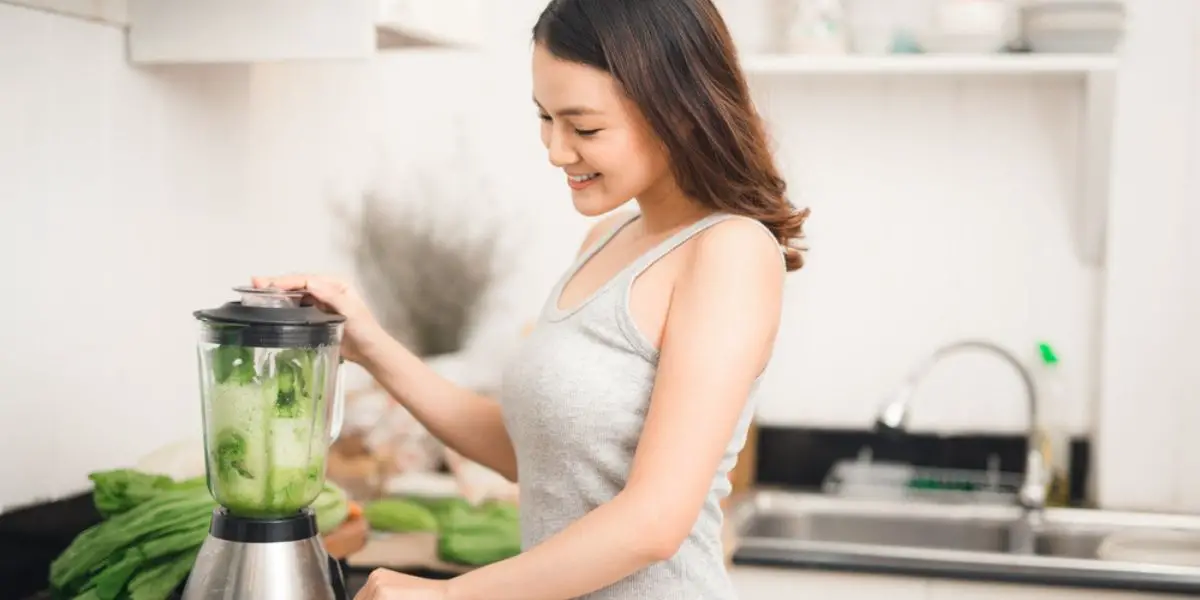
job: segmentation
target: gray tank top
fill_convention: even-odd
[[[707,228],[726,219],[743,217],[720,213],[701,219],[647,251],[581,303],[565,310],[557,307],[563,287],[584,264],[639,215],[635,212],[581,254],[553,288],[536,325],[506,370],[500,400],[517,459],[522,544],[525,549],[538,544],[611,499],[624,488],[649,404],[656,368],[658,350],[639,332],[629,312],[630,289],[636,277],[666,254]],[[758,386],[757,382],[712,482],[706,502],[693,529],[675,556],[635,573],[609,587],[585,597],[590,600],[731,600],[737,597],[725,570],[720,500],[731,491],[727,476],[744,444]]]

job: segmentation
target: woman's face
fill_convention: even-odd
[[[548,151],[550,163],[564,171],[564,183],[570,187],[575,208],[585,216],[597,216],[618,208],[632,198],[645,196],[669,187],[670,175],[665,151],[636,107],[623,93],[614,78],[601,70],[556,58],[540,44],[536,44],[533,59],[533,93],[541,121],[541,138]]]

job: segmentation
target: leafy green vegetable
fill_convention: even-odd
[[[396,533],[426,531],[438,531],[439,523],[433,511],[417,502],[399,498],[387,498],[367,503],[363,509],[363,514],[371,529]]]
[[[246,468],[246,441],[244,436],[235,429],[226,429],[218,432],[215,453],[217,476],[223,481],[230,481],[234,475],[248,479],[253,479],[254,475]]]
[[[163,600],[167,598],[183,583],[193,566],[200,549],[199,546],[167,557],[141,571],[132,578],[127,587],[129,600]]]
[[[105,520],[78,535],[72,543],[51,565],[50,584],[56,597],[92,600],[167,600],[186,578],[207,535],[215,503],[202,478],[177,481],[161,476],[125,469],[92,473],[89,477],[94,483],[93,500],[106,516]],[[335,485],[326,483],[313,507],[319,527],[326,531],[336,528],[346,519],[345,493]]]
[[[440,522],[441,529],[438,542],[439,555],[442,560],[469,565],[486,565],[512,557],[522,552],[518,513],[514,504],[494,501],[475,507],[465,502],[449,505]]]
[[[205,488],[188,487],[183,489],[163,491],[128,510],[106,520],[84,532],[51,564],[50,581],[55,589],[70,592],[81,590],[91,576],[99,571],[100,580],[94,582],[101,597],[106,597],[98,584],[119,585],[133,573],[124,571],[129,567],[117,553],[141,542],[168,536],[181,531],[193,531],[202,541],[215,504]]]
[[[316,380],[314,369],[316,362],[315,350],[300,348],[291,348],[279,352],[276,356],[277,383],[276,416],[282,418],[298,418],[304,415],[309,407],[307,401],[314,399],[314,395],[319,393],[315,386]]]
[[[143,473],[128,469],[120,469],[103,474],[95,473],[88,476],[94,486],[94,504],[102,516],[107,518],[123,512],[137,505],[163,490],[170,488],[174,483],[171,478],[161,475]]]
[[[253,349],[244,346],[234,345],[222,345],[215,348],[213,352],[212,363],[215,379],[218,384],[229,382],[241,384],[251,383],[256,376]]]
[[[180,481],[176,481],[165,475],[146,473],[130,469],[116,469],[111,471],[92,473],[89,477],[94,486],[93,501],[100,515],[107,518],[121,514],[164,491],[191,489],[204,490],[206,483],[204,476]]]
[[[364,507],[364,516],[373,530],[400,532],[437,530],[439,558],[447,562],[475,566],[493,563],[521,553],[521,541],[518,510],[515,504],[501,501],[488,501],[476,507],[464,499],[456,497],[438,498],[409,496],[378,500]]]

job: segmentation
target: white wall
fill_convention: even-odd
[[[121,465],[145,450],[193,432],[199,417],[189,309],[213,299],[222,265],[265,258],[241,255],[229,239],[242,212],[243,160],[239,133],[246,131],[247,68],[137,71],[124,66],[122,32],[112,28],[0,4],[0,252],[4,266],[2,343],[0,353],[0,505],[83,488],[86,471]]]
[[[1086,429],[1088,375],[1094,372],[1088,350],[1095,342],[1092,327],[1097,273],[1077,260],[1071,235],[1082,94],[1078,82],[1014,79],[836,78],[819,81],[770,81],[758,88],[773,123],[789,180],[802,203],[812,205],[810,266],[793,277],[791,304],[761,416],[769,422],[855,427],[869,426],[878,402],[923,356],[940,344],[966,337],[989,338],[1032,360],[1038,339],[1050,340],[1060,352],[1068,382],[1070,424],[1075,432]],[[1019,379],[1009,366],[989,355],[964,354],[936,366],[920,390],[912,416],[914,429],[1024,431],[1027,407]]]
[[[935,345],[966,336],[988,337],[1032,358],[1037,339],[1050,339],[1061,353],[1068,382],[1067,413],[1074,432],[1088,428],[1087,393],[1092,366],[1097,273],[1076,260],[1071,233],[1082,92],[1079,82],[1023,79],[884,79],[837,77],[799,82],[775,79],[758,80],[759,100],[771,119],[782,162],[800,203],[812,205],[810,267],[792,277],[791,308],[771,375],[765,386],[761,418],[766,423],[866,427],[880,397]],[[483,59],[485,79],[451,79],[449,95],[433,97],[394,76],[403,61],[406,76],[444,63],[394,59],[377,68],[369,85],[342,66],[273,66],[255,71],[271,83],[256,87],[256,103],[271,122],[272,150],[255,154],[280,173],[263,180],[286,186],[292,202],[319,184],[308,165],[328,164],[329,147],[292,143],[296,131],[335,130],[312,120],[340,120],[362,90],[382,98],[367,114],[394,139],[415,140],[419,152],[446,139],[439,120],[448,102],[500,142],[486,144],[495,154],[492,164],[471,165],[508,178],[497,190],[537,198],[528,210],[553,222],[576,224],[538,145],[528,103],[526,55],[516,52]],[[988,356],[966,355],[946,361],[928,379],[912,423],[915,429],[1024,431],[1026,410],[1020,381],[1008,366]],[[571,252],[577,243],[578,228],[570,227],[559,242]],[[499,91],[481,103],[477,87]],[[512,39],[526,40],[524,30],[513,27]]]
[[[1197,366],[1200,331],[1200,188],[1200,4],[1142,1],[1138,6],[1138,26],[1131,33],[1119,101],[1123,105],[1116,127],[1116,149],[1110,222],[1109,260],[1105,285],[1107,327],[1103,337],[1104,361],[1100,376],[1103,386],[1098,415],[1097,458],[1102,467],[1097,482],[1097,497],[1106,505],[1132,509],[1153,508],[1200,512],[1200,438],[1195,431],[1200,418],[1200,371]]]
[[[494,51],[481,58],[441,53],[397,54],[369,64],[338,63],[142,70],[124,64],[121,34],[113,29],[0,4],[0,239],[13,294],[5,298],[8,339],[0,366],[1,505],[81,489],[86,471],[126,464],[166,442],[199,433],[190,310],[226,300],[228,288],[255,272],[344,269],[328,203],[351,198],[380,147],[433,162],[450,155],[454,123],[471,138],[478,161],[458,167],[485,174],[498,202],[525,203],[545,249],[574,250],[583,227],[537,143],[535,118],[528,101],[527,28],[542,0],[530,0],[496,15]],[[1104,275],[1077,262],[1070,235],[1081,91],[1066,83],[1011,79],[758,81],[758,96],[771,122],[798,203],[812,205],[810,266],[792,277],[788,314],[772,372],[764,388],[764,423],[863,427],[880,397],[913,363],[937,344],[964,336],[988,337],[1030,357],[1036,340],[1049,339],[1059,348],[1068,376],[1068,410],[1074,430],[1085,431],[1092,416],[1097,306]],[[1020,388],[1005,364],[965,355],[936,369],[924,388],[913,419],[916,429],[1018,431],[1026,424]],[[527,271],[530,315],[564,259],[560,257]],[[1147,115],[1146,102],[1130,96],[1121,108],[1129,115]],[[86,302],[97,312],[63,317],[56,309]],[[1117,232],[1116,249],[1140,246],[1145,242]],[[1183,216],[1181,196],[1172,201],[1164,215]],[[1159,419],[1175,424],[1181,414],[1163,409]],[[1108,394],[1112,405],[1140,395]],[[1117,445],[1100,458],[1119,461]],[[1104,484],[1117,488],[1127,469]],[[1138,77],[1162,77],[1145,66]],[[1127,351],[1151,354],[1146,344]],[[434,85],[434,73],[452,76]]]
[[[527,314],[514,313],[514,338],[566,260],[561,248],[577,248],[586,223],[575,215],[538,147],[536,117],[528,98],[528,66],[503,56],[474,57],[445,53],[399,53],[370,64],[339,62],[299,65],[133,68],[124,63],[124,34],[117,28],[0,3],[0,256],[4,256],[4,344],[0,356],[0,508],[87,488],[88,471],[128,465],[157,447],[201,433],[191,311],[229,300],[232,287],[259,273],[348,271],[340,228],[331,206],[352,200],[383,151],[396,158],[395,166],[442,167],[448,177],[482,173],[487,179],[488,205],[528,203],[529,242],[556,258],[525,269]],[[478,163],[455,165],[455,131],[470,136]],[[435,86],[433,77],[462,72]]]

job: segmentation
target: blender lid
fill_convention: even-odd
[[[261,326],[324,327],[345,322],[345,316],[324,311],[310,304],[301,304],[305,294],[301,291],[292,291],[266,288],[236,287],[232,289],[241,295],[240,300],[230,301],[217,308],[197,310],[193,314],[198,319],[220,323],[251,326]]]

